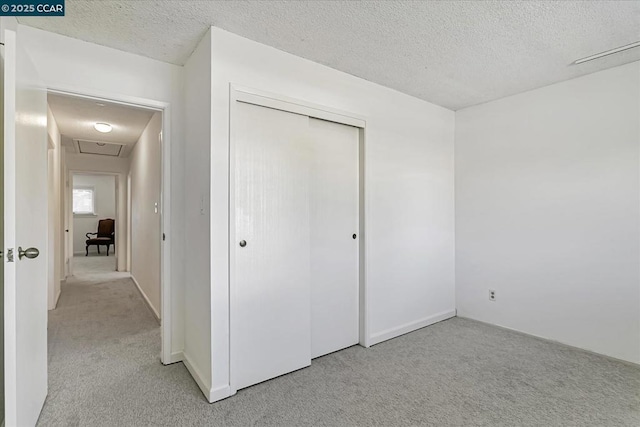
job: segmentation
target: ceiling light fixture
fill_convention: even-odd
[[[573,62],[573,65],[581,64],[582,63],[600,58],[617,53],[630,49],[640,47],[640,41],[629,44],[599,53],[583,58],[577,60]]]
[[[94,126],[95,130],[102,133],[108,133],[112,131],[112,127],[110,124],[104,123],[95,123]]]

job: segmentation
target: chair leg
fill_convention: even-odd
[[[88,256],[88,253],[89,245],[86,245],[86,255],[84,256]]]
[[[100,245],[96,245],[97,247],[98,254],[100,254]]]
[[[108,244],[107,247],[107,256],[109,256],[110,244]]]

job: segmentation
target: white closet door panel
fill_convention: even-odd
[[[358,187],[358,158],[359,130],[354,127],[311,118],[309,124],[313,150],[312,159],[311,198],[311,316],[312,358],[342,349],[358,343],[358,302],[359,298],[358,283],[359,264],[358,253],[358,235],[354,240],[353,235],[358,233],[358,214],[359,210]]]
[[[310,146],[308,135],[308,117],[238,102],[232,118],[235,154],[235,240],[232,244],[235,252],[235,279],[232,283],[231,332],[232,352],[231,363],[232,387],[239,389],[310,365],[310,271],[309,194]],[[247,246],[241,247],[238,242],[245,240]]]

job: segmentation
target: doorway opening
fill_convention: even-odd
[[[71,172],[71,192],[72,216],[70,229],[73,260],[71,264],[73,268],[72,275],[76,278],[83,278],[88,275],[111,273],[117,271],[117,261],[118,255],[116,243],[120,238],[116,220],[117,212],[117,186],[118,176],[114,174],[106,174],[78,173]]]
[[[131,352],[130,343],[142,335],[149,346],[160,349],[161,359],[165,364],[172,362],[164,356],[170,345],[170,323],[163,320],[170,315],[165,307],[170,307],[168,287],[164,258],[169,256],[163,239],[169,214],[163,208],[163,201],[168,199],[168,189],[163,184],[165,180],[163,131],[167,120],[167,111],[161,105],[142,105],[50,90],[47,97],[48,110],[49,158],[49,248],[52,255],[49,265],[49,387],[70,380],[57,374],[66,370],[66,363],[77,363],[76,371],[97,352],[117,358]]]

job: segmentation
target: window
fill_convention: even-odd
[[[94,188],[86,187],[73,188],[73,213],[81,215],[95,215],[95,193]]]

